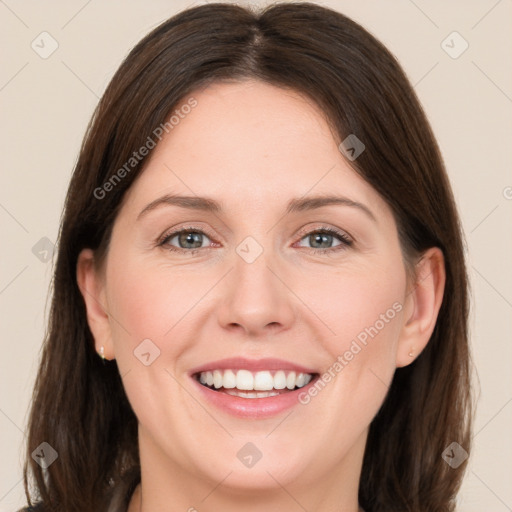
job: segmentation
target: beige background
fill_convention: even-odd
[[[64,196],[86,125],[101,94],[126,53],[150,29],[183,8],[194,4],[190,1],[30,1],[0,0],[0,35],[2,51],[0,74],[1,142],[0,223],[1,229],[0,312],[2,321],[0,369],[0,512],[12,512],[24,503],[21,476],[21,450],[27,413],[46,317],[45,303],[53,262],[44,262],[44,237],[55,243]],[[404,0],[380,1],[336,0],[322,2],[354,18],[383,41],[400,60],[424,105],[443,152],[466,232],[474,302],[471,320],[472,346],[480,387],[472,460],[459,499],[459,510],[471,512],[512,510],[512,347],[512,238],[511,234],[512,188],[512,66],[511,0],[450,1]],[[455,30],[468,42],[469,48],[456,59],[447,54],[441,43]],[[55,52],[44,60],[31,47],[32,40],[41,46],[39,34],[46,30],[59,45]],[[462,48],[463,41],[452,35],[447,41],[452,53]],[[35,257],[32,249],[38,242],[43,244]],[[49,36],[45,36],[45,50],[51,49]]]

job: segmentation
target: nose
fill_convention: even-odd
[[[223,328],[233,331],[238,330],[246,336],[255,337],[263,337],[289,329],[295,318],[294,297],[289,283],[286,282],[286,273],[278,263],[277,258],[271,257],[270,250],[265,250],[255,261],[246,260],[237,253],[234,257],[234,267],[226,277],[223,293],[224,298],[221,303],[218,310],[218,321]]]

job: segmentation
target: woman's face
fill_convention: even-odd
[[[150,463],[155,475],[162,471],[193,475],[196,479],[234,488],[285,488],[350,479],[361,463],[368,427],[384,399],[396,367],[401,338],[409,311],[405,269],[394,219],[386,202],[348,165],[318,108],[295,93],[256,81],[216,84],[193,94],[197,105],[185,113],[151,153],[147,167],[129,190],[115,223],[100,286],[100,300],[108,312],[109,335],[96,343],[105,345],[107,357],[115,357],[130,402],[138,419],[141,460]],[[311,198],[338,197],[340,202],[315,200]]]

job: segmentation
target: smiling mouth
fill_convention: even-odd
[[[204,371],[194,374],[194,378],[202,385],[214,391],[234,396],[245,398],[263,398],[281,395],[302,388],[311,382],[318,374],[311,374],[285,370],[259,371],[254,372],[244,369],[226,369],[220,370]]]

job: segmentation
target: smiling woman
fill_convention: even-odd
[[[469,304],[462,238],[457,211],[439,151],[421,106],[397,61],[372,35],[340,13],[313,4],[285,2],[255,12],[235,5],[214,3],[185,10],[156,28],[132,50],[113,78],[99,104],[84,141],[69,189],[60,233],[51,314],[30,417],[25,470],[26,498],[46,511],[289,511],[332,512],[453,511],[470,450],[471,408],[467,322]]]

